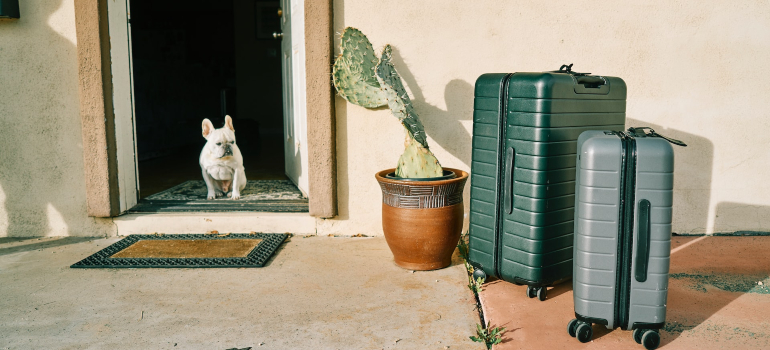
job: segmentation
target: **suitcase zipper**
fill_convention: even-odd
[[[627,329],[628,317],[630,304],[631,260],[632,255],[635,191],[635,179],[637,155],[635,139],[627,133],[619,132],[622,148],[621,160],[622,168],[621,172],[619,217],[618,236],[618,249],[617,253],[618,259],[616,269],[616,278],[617,284],[615,300],[615,320],[614,325],[619,326],[623,329]]]
[[[500,95],[501,96],[499,117],[498,144],[497,160],[498,168],[497,181],[496,185],[497,203],[496,207],[497,219],[495,223],[495,230],[496,238],[494,242],[494,264],[493,268],[494,276],[502,278],[500,268],[502,256],[502,245],[501,243],[503,234],[502,231],[504,217],[503,210],[503,206],[499,204],[503,198],[503,192],[505,188],[502,183],[505,176],[506,169],[505,164],[505,149],[507,122],[508,88],[511,76],[514,74],[509,72],[502,81]]]

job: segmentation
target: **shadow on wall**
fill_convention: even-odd
[[[461,162],[463,170],[470,170],[472,147],[472,131],[467,129],[463,123],[472,120],[473,108],[474,86],[466,81],[459,79],[452,80],[445,86],[444,95],[446,110],[440,108],[427,103],[421,89],[418,84],[408,65],[400,54],[399,49],[393,46],[393,58],[397,70],[412,93],[414,107],[424,125],[426,132],[433,140],[438,145]],[[468,232],[468,220],[470,193],[470,182],[467,182],[463,194],[465,216],[462,232]],[[448,165],[445,161],[441,165]]]
[[[0,128],[3,132],[0,143],[0,236],[25,236],[68,235],[75,230],[95,236],[98,222],[86,216],[85,183],[83,176],[83,155],[79,109],[77,52],[74,42],[74,20],[71,16],[72,1],[20,1],[21,20],[0,20],[0,65],[4,66],[0,79]],[[101,227],[98,235],[104,235],[105,228]]]
[[[471,159],[471,133],[463,126],[463,121],[471,120],[473,105],[473,86],[468,82],[457,79],[450,81],[445,88],[444,95],[446,103],[446,111],[440,108],[427,103],[422,92],[415,78],[396,47],[393,47],[393,58],[394,64],[404,83],[411,92],[414,107],[424,125],[427,135],[437,144],[463,164],[461,168],[468,169]],[[341,174],[347,172],[348,147],[346,133],[338,131],[338,170]],[[336,107],[338,130],[346,130],[346,120],[341,117],[347,117],[347,102],[337,95]],[[338,183],[338,203],[348,203],[350,194],[349,183]],[[338,219],[344,220],[349,218],[349,211],[341,204]],[[469,186],[466,185],[464,196],[466,203],[469,197]],[[439,158],[443,165],[447,165],[445,161]],[[466,204],[466,213],[468,209]]]
[[[626,127],[639,127],[646,126],[665,136],[680,140],[686,143],[687,147],[673,146],[675,154],[674,205],[672,225],[673,232],[684,234],[696,234],[705,233],[710,226],[710,219],[709,209],[711,193],[712,174],[714,154],[713,143],[706,138],[675,129],[668,129],[662,126],[639,120],[627,118]]]
[[[401,55],[397,47],[393,46],[393,60],[397,70],[404,82],[412,92],[412,102],[425,127],[426,133],[445,150],[463,163],[468,169],[471,161],[471,132],[464,127],[462,122],[472,119],[474,86],[464,80],[456,79],[451,81],[445,86],[444,95],[447,110],[443,110],[426,102],[423,93],[409,67]]]
[[[347,120],[348,116],[347,109],[347,101],[338,95],[335,90],[335,113],[337,156],[337,170],[338,174],[348,174],[349,170],[349,155],[348,148],[350,147],[349,143],[349,139],[347,135]],[[349,208],[350,202],[350,180],[346,181],[340,181],[341,176],[338,176],[337,187],[337,195],[338,215],[333,219],[338,220],[347,220],[351,217]]]
[[[716,206],[716,211],[714,225],[714,233],[728,233],[746,231],[766,232],[770,224],[770,206],[755,205],[743,203],[727,202],[721,202]]]

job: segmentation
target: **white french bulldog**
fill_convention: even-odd
[[[225,126],[216,130],[209,119],[204,119],[202,123],[202,133],[207,142],[200,155],[199,161],[208,192],[207,197],[210,200],[227,195],[234,200],[240,199],[240,192],[245,187],[247,182],[242,155],[236,143],[232,119],[228,114],[225,118]]]

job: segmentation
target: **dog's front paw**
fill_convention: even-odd
[[[207,200],[212,200],[216,199],[216,194],[213,192],[208,192],[207,196]]]
[[[232,192],[230,196],[232,200],[237,200],[241,198],[239,197],[241,197],[239,192]]]

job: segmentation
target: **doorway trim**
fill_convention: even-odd
[[[106,0],[75,0],[75,6],[81,119],[83,135],[84,169],[88,216],[107,217],[116,216],[125,211],[128,204],[136,200],[136,183],[132,185],[126,173],[136,168],[135,145],[134,138],[120,138],[121,142],[116,141],[116,124],[124,127],[131,125],[133,135],[133,103],[129,103],[132,110],[127,112],[126,93],[132,94],[131,89],[113,87],[113,67],[120,57],[111,60],[110,27]],[[336,138],[335,129],[334,95],[330,77],[333,56],[332,0],[308,0],[304,2],[305,40],[307,135],[309,182],[309,214],[316,217],[329,218],[337,215]],[[120,152],[133,145],[133,158],[128,156],[129,152]],[[124,113],[130,113],[131,119],[128,123]],[[133,198],[130,189],[131,185],[134,189]],[[122,62],[131,63],[124,57]]]
[[[83,147],[84,173],[86,185],[87,212],[89,216],[108,217],[116,215],[120,212],[118,196],[117,164],[112,96],[111,65],[109,58],[109,37],[106,19],[107,13],[107,0],[74,0],[76,27],[80,109]]]
[[[336,153],[336,124],[334,104],[334,88],[331,81],[333,58],[333,21],[332,0],[305,0],[304,4],[305,22],[305,39],[306,99],[309,187],[309,211],[312,216],[327,218],[337,216],[337,176]]]

